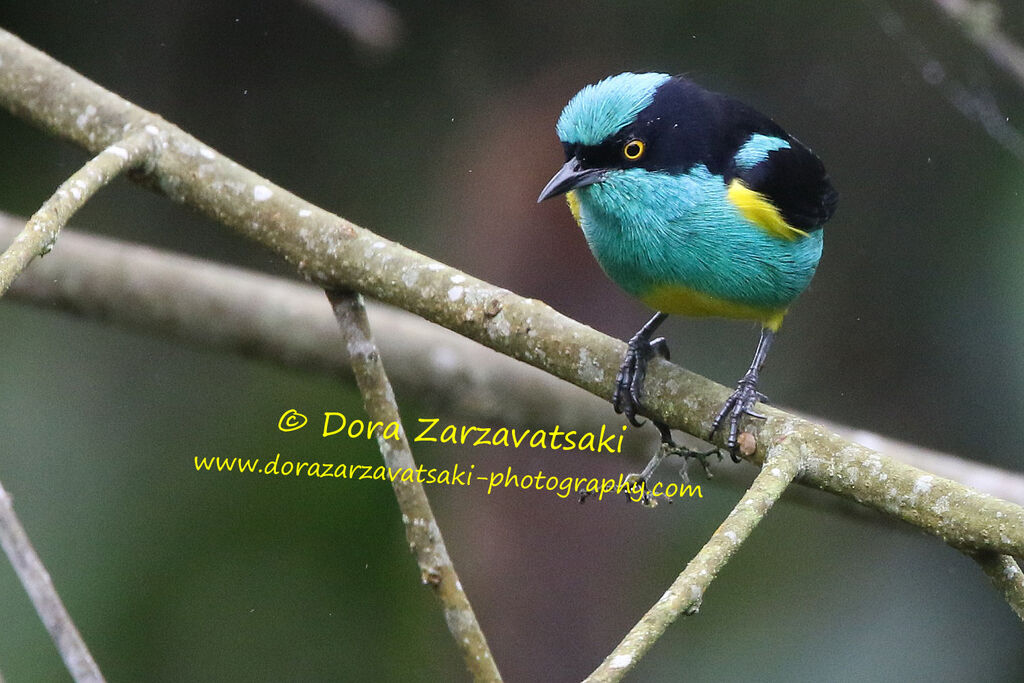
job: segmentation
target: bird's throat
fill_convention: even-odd
[[[581,225],[580,203],[576,190],[572,190],[566,193],[566,197],[567,203],[574,218],[578,225]]]

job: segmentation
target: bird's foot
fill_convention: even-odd
[[[685,459],[693,457],[698,460],[701,464],[707,477],[711,479],[712,475],[707,459],[711,455],[718,454],[721,460],[721,453],[717,447],[707,451],[697,451],[676,444],[672,437],[668,426],[657,421],[653,421],[661,434],[661,441],[658,451],[641,472],[631,474],[626,477],[627,491],[632,500],[648,507],[656,506],[657,502],[651,492],[649,482],[656,469],[664,459],[671,455],[677,455],[684,458],[684,466],[679,472],[685,484],[689,484],[689,476],[686,466]]]
[[[641,400],[648,362],[652,357],[659,356],[667,360],[669,359],[669,350],[664,336],[649,341],[645,328],[629,339],[628,348],[616,377],[616,388],[612,398],[612,403],[616,413],[623,413],[631,424],[638,427],[644,423],[635,417],[641,406]]]
[[[754,411],[753,407],[758,401],[767,402],[766,397],[757,390],[758,375],[749,371],[739,382],[736,389],[726,402],[714,421],[708,438],[711,439],[718,430],[728,421],[729,432],[726,444],[733,462],[741,462],[737,455],[739,424],[744,416],[748,416],[758,419],[766,419],[766,416]]]

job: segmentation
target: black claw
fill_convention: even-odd
[[[672,448],[677,448],[677,445],[674,441],[671,435],[671,431],[669,427],[663,423],[656,421],[652,422],[659,431],[661,435],[661,442]]]
[[[617,413],[624,414],[632,426],[641,427],[645,422],[636,418],[637,413],[641,408],[641,402],[648,361],[656,355],[668,358],[668,347],[664,338],[650,339],[655,329],[667,316],[659,312],[628,341],[627,350],[616,377],[616,388],[612,398],[613,407]]]
[[[628,393],[634,407],[637,410],[640,406],[640,396],[642,392],[646,376],[646,367],[649,356],[649,349],[645,350],[640,350],[637,355],[633,373],[628,386]]]
[[[729,429],[726,445],[734,459],[738,462],[735,454],[738,444],[739,424],[745,415],[757,419],[766,419],[766,416],[753,410],[754,405],[764,396],[756,390],[757,373],[747,373],[736,388],[714,420],[709,436],[709,440],[728,421]]]
[[[710,440],[727,420],[729,424],[729,431],[726,445],[734,462],[739,462],[741,458],[737,457],[739,425],[744,416],[764,420],[766,416],[752,409],[758,401],[767,402],[765,395],[757,390],[759,374],[775,333],[765,328],[762,333],[758,348],[750,368],[738,384],[735,390],[714,419],[708,439]]]
[[[652,352],[666,360],[670,360],[670,351],[665,338],[663,336],[650,341],[650,347]]]

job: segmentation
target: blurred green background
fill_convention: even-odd
[[[1007,132],[1024,120],[1024,89],[991,65],[929,2],[543,3],[427,2],[62,2],[38,0],[0,4],[0,26],[284,187],[354,222],[623,339],[650,315],[603,278],[563,204],[534,202],[562,158],[553,125],[567,99],[583,85],[626,69],[680,72],[766,111],[823,157],[842,196],[817,277],[787,319],[762,385],[778,404],[1007,468],[1020,469],[1022,400],[1024,154]],[[388,485],[195,472],[193,457],[211,455],[375,464],[380,456],[365,442],[278,432],[281,412],[363,414],[351,385],[3,301],[0,377],[0,477],[95,657],[111,680],[459,680],[467,678],[434,599],[419,580]],[[783,501],[708,591],[701,614],[675,624],[637,669],[634,680],[1022,680],[1021,625],[974,564],[932,538],[869,513]],[[705,498],[648,511],[620,500],[584,506],[540,492],[429,489],[447,544],[502,670],[509,681],[576,681],[592,670],[663,591],[738,498],[741,489],[715,480],[703,483]],[[121,180],[98,195],[72,223],[77,228],[288,275],[282,261],[209,221]],[[0,111],[0,209],[28,216],[87,156]],[[0,671],[9,681],[58,680],[68,675],[11,570],[0,567]],[[733,384],[748,364],[758,334],[752,323],[672,319],[665,326],[675,360],[724,384]],[[444,447],[415,449],[419,460],[441,466],[475,463],[478,470],[538,469],[566,476],[634,468],[618,459]],[[1024,9],[1004,1],[1003,29],[1024,43]],[[443,408],[403,401],[405,421],[440,415]]]

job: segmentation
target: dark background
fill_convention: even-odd
[[[928,2],[588,3],[395,2],[384,16],[391,30],[373,47],[306,2],[37,2],[0,4],[0,25],[113,91],[169,119],[211,146],[296,193],[359,224],[621,338],[629,336],[650,314],[603,278],[563,203],[534,204],[538,192],[562,161],[553,126],[565,102],[584,84],[624,70],[681,72],[767,112],[825,159],[841,197],[816,280],[791,312],[764,374],[763,388],[778,404],[1003,467],[1020,470],[1023,363],[1021,143],[996,141],[1024,119],[1024,90],[996,68]],[[434,599],[420,584],[390,489],[385,485],[195,472],[194,455],[376,464],[380,457],[369,443],[278,432],[281,412],[363,414],[357,393],[347,384],[7,302],[0,304],[0,477],[103,672],[113,680],[457,680],[466,676]],[[700,615],[675,624],[636,670],[636,680],[1020,680],[1024,672],[1019,622],[975,565],[937,540],[870,514],[784,500],[710,588]],[[504,675],[510,680],[575,680],[590,672],[670,583],[742,493],[733,485],[703,481],[705,498],[647,511],[619,500],[583,506],[541,492],[428,489],[457,567]],[[76,228],[288,275],[280,260],[216,224],[121,180],[98,195],[72,222]],[[28,216],[87,156],[0,111],[0,209]],[[11,570],[0,567],[0,671],[10,681],[55,679],[67,674]],[[665,326],[677,362],[728,385],[741,376],[756,345],[756,324],[672,318]],[[540,468],[562,475],[623,470],[622,462],[525,449],[517,452],[417,447],[417,458],[441,467],[472,462],[485,471]],[[1024,12],[1004,2],[1003,29],[1024,43]],[[403,402],[405,420],[442,415],[443,407]]]

